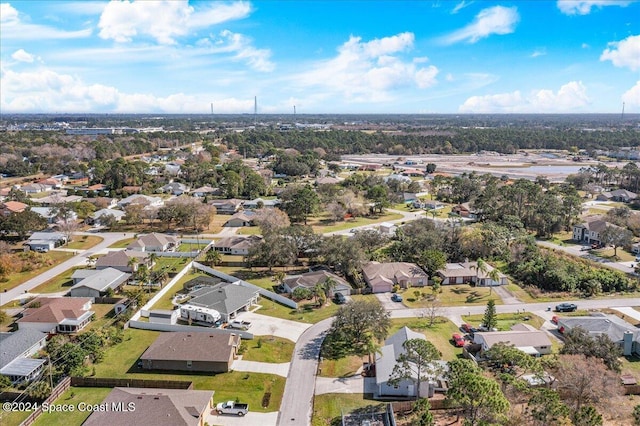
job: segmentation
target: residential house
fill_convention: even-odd
[[[189,292],[190,297],[188,304],[194,307],[199,307],[217,311],[220,315],[221,321],[228,322],[237,316],[238,312],[248,311],[253,306],[257,304],[259,295],[258,290],[236,284],[223,282],[212,286],[205,286]]]
[[[48,189],[45,189],[45,191],[49,191],[57,189],[60,189],[62,185],[62,181],[58,179],[52,177],[48,178],[42,179],[36,182],[39,184],[43,185]]]
[[[94,273],[78,281],[69,291],[69,295],[73,297],[88,297],[93,298],[105,296],[111,291],[118,292],[123,285],[130,279],[132,275],[113,268],[107,268],[99,270],[88,270]]]
[[[413,263],[401,262],[394,262],[382,263],[373,261],[364,265],[362,269],[364,279],[367,285],[371,288],[373,293],[391,292],[394,285],[398,285],[402,288],[407,288],[413,286],[423,286],[428,284],[428,278],[426,274],[420,267]]]
[[[177,196],[179,196],[189,191],[189,188],[185,184],[177,182],[172,182],[165,185],[160,188],[160,192],[167,193]]]
[[[119,222],[123,219],[126,214],[124,211],[112,209],[113,208],[105,208],[99,210],[95,212],[89,217],[85,220],[87,224],[94,225],[101,225],[107,222],[107,217],[111,216],[115,222]]]
[[[398,227],[394,224],[389,222],[381,222],[377,227],[379,232],[384,235],[391,236],[395,235],[397,228]]]
[[[336,177],[328,176],[323,176],[325,177],[320,177],[315,180],[315,184],[316,186],[325,185],[335,185],[339,184],[342,180],[342,179]]]
[[[353,165],[346,164],[347,168],[352,168],[355,166],[360,171],[376,171],[382,168],[382,165],[378,164],[363,164],[359,165],[357,164]]]
[[[46,197],[38,198],[34,198],[30,201],[37,203],[41,206],[45,207],[64,204],[74,203],[82,201],[83,197],[76,195],[68,195],[70,196],[62,195],[67,192],[62,193],[57,193]]]
[[[109,268],[113,268],[123,272],[130,273],[137,271],[138,264],[145,264],[150,266],[147,253],[138,251],[124,250],[125,251],[119,250],[117,251],[112,251],[96,260],[95,268],[98,270]]]
[[[243,200],[235,199],[220,199],[218,200],[213,200],[209,203],[215,207],[218,214],[233,214],[241,208]]]
[[[582,328],[591,336],[606,335],[614,342],[618,343],[622,347],[624,356],[640,355],[640,329],[633,325],[614,315],[608,315],[601,313],[596,313],[590,316],[566,317],[559,317],[557,326],[560,333],[566,333],[578,327]]]
[[[383,178],[383,182],[387,182],[390,180],[396,180],[401,182],[410,183],[411,183],[411,178],[407,176],[400,174],[391,174]]]
[[[256,214],[254,211],[248,210],[246,211],[240,211],[234,214],[230,219],[225,222],[224,227],[237,227],[252,226],[254,225],[254,221]]]
[[[19,213],[25,211],[29,206],[24,203],[16,201],[7,201],[0,204],[0,213],[4,216],[8,216],[14,213]]]
[[[148,370],[161,370],[216,373],[228,372],[233,362],[237,357],[237,352],[241,342],[240,336],[235,334],[202,332],[167,332],[160,334],[147,350],[141,355],[142,368]]]
[[[19,329],[30,329],[37,330],[44,333],[71,333],[80,331],[89,323],[94,312],[91,311],[92,299],[84,297],[37,297],[28,304],[21,317],[17,322]]]
[[[508,331],[476,332],[473,337],[474,343],[480,345],[480,356],[484,352],[492,348],[495,344],[500,343],[511,345],[520,350],[528,354],[535,356],[550,354],[552,350],[552,344],[546,332],[538,330],[533,327],[526,324],[516,324]]]
[[[44,369],[46,363],[46,359],[36,359],[32,357],[45,348],[47,335],[38,330],[26,328],[10,333],[0,332],[0,375],[7,376],[13,384],[17,384],[34,380],[40,377]]]
[[[32,211],[47,220],[47,223],[52,224],[62,220],[59,214],[59,210],[53,207],[31,207],[31,211]],[[67,215],[66,222],[73,222],[77,220],[77,214],[74,210],[70,210],[66,213]]]
[[[217,195],[221,192],[219,188],[214,188],[206,185],[201,187],[194,189],[191,193],[193,197],[200,197],[200,198],[211,195]]]
[[[283,286],[286,292],[290,294],[298,287],[304,287],[308,289],[313,290],[317,284],[322,283],[329,279],[334,281],[336,285],[330,291],[329,297],[333,297],[334,293],[341,293],[345,295],[350,295],[352,288],[344,279],[326,270],[317,270],[297,275],[288,275],[283,281]]]
[[[342,410],[340,426],[362,426],[367,425],[374,426],[394,426],[397,424],[395,418],[394,409],[391,403],[386,403],[383,408],[381,407],[375,410],[355,410],[352,412]]]
[[[457,205],[452,208],[452,213],[454,213],[461,217],[471,219],[477,219],[479,212],[475,209],[471,207],[469,203],[463,203]]]
[[[164,252],[175,251],[180,244],[180,239],[177,237],[169,235],[157,233],[152,233],[140,237],[126,248],[126,250],[145,252]]]
[[[250,235],[248,236],[234,236],[222,238],[214,243],[214,248],[219,251],[225,254],[238,255],[246,256],[249,252],[249,250],[252,246],[261,242],[263,237],[256,235]]]
[[[93,410],[88,418],[84,421],[83,426],[128,426],[132,425],[143,426],[205,426],[207,414],[214,408],[212,399],[215,391],[199,390],[115,387],[100,404],[101,407],[109,407],[109,410]]]
[[[376,355],[375,372],[376,370],[376,387],[374,393],[374,398],[409,398],[416,397],[418,393],[417,384],[417,376],[413,379],[405,379],[401,380],[397,383],[390,383],[394,369],[400,356],[406,353],[404,343],[409,340],[417,339],[426,340],[425,336],[406,327],[403,327],[397,332],[385,340],[385,344]],[[427,378],[422,380],[420,386],[420,397],[427,397],[433,396],[434,391],[442,387],[443,376],[446,370],[447,363],[443,361],[433,361],[431,365],[432,373]]]
[[[418,200],[418,201],[412,204],[414,208],[420,208],[428,210],[436,210],[444,208],[444,204],[441,203],[437,201],[431,200],[426,200],[422,201]]]
[[[260,208],[272,208],[276,207],[280,205],[280,201],[277,199],[267,199],[257,198],[253,200],[243,201],[243,208],[246,210],[254,210]]]
[[[139,204],[146,207],[161,207],[163,204],[163,200],[158,197],[153,197],[141,194],[135,194],[119,201],[118,205],[121,209],[131,204]]]
[[[622,202],[627,203],[637,198],[637,194],[633,192],[626,190],[622,189],[618,189],[613,191],[600,193],[596,198],[596,200],[601,201],[607,201]]]
[[[181,165],[174,162],[170,162],[170,163],[165,164],[164,171],[165,174],[174,176],[178,176],[181,172]]]
[[[20,187],[19,189],[27,194],[35,194],[40,193],[51,190],[52,188],[48,186],[38,183],[30,183],[32,184],[25,185]]]
[[[30,250],[39,251],[47,251],[54,248],[62,245],[67,242],[67,238],[65,234],[58,232],[33,232],[25,244],[25,246],[28,246]]]
[[[482,271],[478,270],[477,261],[466,261],[458,263],[447,263],[444,269],[439,270],[435,273],[442,279],[441,285],[445,285],[469,283],[473,283],[477,286],[491,286],[504,285],[508,284],[508,280],[505,275],[498,271],[499,280],[494,280],[488,277],[495,268],[486,262],[485,265],[486,271]]]
[[[590,244],[601,244],[601,233],[606,229],[608,222],[603,217],[598,215],[585,218],[585,222],[573,226],[573,240]]]

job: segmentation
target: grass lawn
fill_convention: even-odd
[[[313,228],[315,233],[319,234],[328,232],[339,231],[355,227],[379,223],[387,221],[400,219],[404,216],[396,213],[391,213],[379,216],[365,217],[359,217],[355,219],[342,222],[334,223],[328,216],[326,213],[315,218],[310,218],[309,223]]]
[[[74,256],[73,253],[60,251],[51,251],[42,254],[42,256],[51,260],[51,264],[46,266],[29,271],[13,273],[3,281],[0,281],[0,291],[9,290],[17,286],[63,262]]]
[[[31,292],[36,293],[54,293],[69,290],[73,284],[71,276],[77,269],[84,269],[81,267],[75,267],[66,271],[38,286],[31,290]]]
[[[479,305],[485,305],[489,299],[493,298],[497,304],[502,304],[501,298],[494,292],[490,295],[490,291],[492,291],[489,287],[473,287],[467,284],[459,284],[457,285],[444,285],[440,287],[442,292],[438,294],[437,300],[444,306]],[[428,296],[432,295],[431,287],[415,287],[400,291],[403,297],[405,306],[412,308],[422,308],[427,307],[430,302]],[[418,300],[413,292],[418,291],[422,294]]]
[[[212,219],[210,223],[208,228],[202,233],[210,234],[214,234],[219,233],[222,229],[224,224],[230,219],[232,215],[216,214]]]
[[[528,324],[538,329],[539,329],[545,321],[541,318],[528,312],[518,314],[516,313],[497,314],[497,329],[500,331],[510,330],[510,327],[518,323],[523,323]],[[482,313],[477,315],[463,315],[462,318],[465,322],[475,327],[479,326],[483,319]],[[524,319],[528,316],[528,320]]]
[[[266,374],[239,372],[235,372],[216,374],[193,374],[177,372],[146,372],[136,367],[137,361],[142,354],[161,332],[154,331],[127,329],[124,333],[124,338],[123,342],[106,350],[103,362],[95,364],[96,373],[94,377],[130,378],[193,381],[195,390],[215,390],[215,398],[216,402],[239,399],[244,402],[248,402],[252,411],[264,412],[277,411],[280,405],[284,388],[285,378]],[[271,393],[270,401],[268,407],[262,408],[263,395],[267,392]]]
[[[314,307],[315,304],[311,301],[304,301],[300,303],[298,310],[290,308],[262,297],[258,303],[262,306],[257,313],[284,319],[308,323],[316,323],[332,316],[337,312],[339,306],[329,300],[328,304],[319,309]]]
[[[179,280],[174,284],[171,290],[166,293],[153,305],[152,309],[173,309],[172,300],[176,293],[177,293],[183,289],[183,284],[188,281],[197,277],[210,275],[203,273],[187,273]]]
[[[93,247],[103,241],[103,238],[98,236],[90,236],[84,235],[71,242],[66,246],[64,248],[80,250],[85,250]]]
[[[366,407],[370,407],[369,411],[379,412],[384,410],[384,403],[370,399],[366,399],[362,394],[324,394],[314,396],[312,422],[312,426],[321,426],[341,424],[340,419],[343,412],[347,413],[356,409],[361,409]]]
[[[204,249],[209,243],[209,241],[203,243],[201,242],[200,244],[194,243],[182,243],[178,248],[177,252],[187,252],[198,251]]]
[[[77,407],[80,402],[88,404],[99,404],[112,390],[112,388],[72,387],[64,392],[59,398],[54,401],[54,404],[69,404]],[[90,411],[81,411],[76,409],[72,412],[60,412],[44,413],[38,418],[34,424],[36,426],[58,426],[78,425],[82,424],[91,413]]]
[[[324,377],[349,377],[355,375],[358,369],[362,367],[364,362],[368,362],[368,356],[359,357],[361,356],[352,355],[337,359],[325,359],[323,358],[319,365],[319,376]]]
[[[120,240],[113,244],[108,247],[109,248],[126,248],[128,245],[137,240],[137,238],[133,237],[135,238],[128,238]]]
[[[19,426],[31,413],[31,411],[17,411],[7,412],[3,410],[0,410],[0,425],[5,426]]]
[[[184,258],[162,257],[157,257],[155,263],[154,270],[159,270],[164,267],[167,267],[168,272],[178,272],[192,259],[188,258]]]
[[[294,351],[295,343],[287,339],[281,338],[274,336],[260,336],[252,340],[248,340],[241,342],[245,349],[242,360],[251,361],[273,363],[281,363],[290,362]]]
[[[572,297],[572,295],[567,293],[547,293],[537,292],[533,293],[529,292],[526,288],[521,287],[511,281],[510,283],[504,287],[513,294],[517,298],[523,302],[527,303],[548,302],[558,302]]]
[[[617,259],[614,255],[614,248],[604,248],[597,250],[591,250],[590,253],[602,258],[608,259],[616,261],[635,261],[635,255],[628,252],[621,248],[617,248]]]
[[[90,322],[86,329],[87,330],[94,330],[99,329],[111,324],[113,321],[113,313],[114,304],[92,304],[91,310],[95,312],[96,319]]]
[[[439,317],[431,328],[428,325],[428,319],[424,318],[412,318],[392,319],[392,326],[389,331],[389,337],[401,328],[405,326],[414,331],[422,333],[426,336],[427,340],[433,344],[439,350],[442,355],[442,359],[448,361],[455,359],[461,356],[462,352],[462,348],[457,348],[452,344],[451,339],[453,333],[461,333],[455,324],[443,317]]]
[[[252,227],[242,227],[238,229],[237,234],[242,235],[261,235],[261,231],[259,227],[255,226],[250,226]]]

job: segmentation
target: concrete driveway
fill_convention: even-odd
[[[375,295],[378,300],[383,307],[387,310],[391,310],[406,309],[406,306],[401,302],[395,302],[391,300],[392,294],[394,293],[376,293]]]
[[[352,394],[373,393],[375,389],[375,378],[371,377],[363,377],[359,375],[342,378],[336,378],[316,377],[315,394],[343,393]]]
[[[244,416],[218,415],[213,409],[209,414],[205,416],[205,422],[213,426],[276,426],[278,416],[278,412],[261,413],[255,412],[250,412]]]
[[[249,361],[245,361],[240,359],[234,361],[231,367],[232,370],[236,371],[251,372],[271,374],[287,377],[289,372],[290,364],[289,362],[285,363],[273,363]]]
[[[252,323],[248,331],[253,334],[258,336],[265,335],[272,335],[290,340],[296,342],[302,333],[309,328],[312,324],[298,322],[259,314],[255,312],[246,312],[238,315],[238,320],[249,321]]]

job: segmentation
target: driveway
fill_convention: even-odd
[[[406,309],[405,305],[401,302],[395,302],[391,300],[392,294],[394,293],[376,293],[375,295],[378,300],[383,307],[387,310],[392,311],[390,310]]]
[[[290,367],[290,363],[273,363],[249,361],[245,361],[240,359],[234,361],[231,367],[231,369],[235,371],[252,372],[278,375],[287,378]]]
[[[359,375],[342,378],[336,378],[316,377],[315,393],[318,394],[340,393],[351,394],[374,393],[375,387],[375,378],[371,377],[363,377]]]
[[[627,321],[635,325],[635,324],[640,323],[640,312],[635,309],[631,307],[619,307],[617,308],[612,308],[614,309],[628,317]]]
[[[278,412],[261,413],[255,412],[250,412],[244,416],[219,415],[213,410],[205,416],[205,422],[213,426],[276,426],[278,416]],[[215,393],[214,395],[214,401],[215,399]]]
[[[312,324],[298,322],[259,314],[254,312],[246,312],[238,315],[238,320],[248,321],[252,323],[250,327],[247,331],[257,336],[272,335],[290,340],[296,342],[299,338]]]

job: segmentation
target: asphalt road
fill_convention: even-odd
[[[590,255],[588,251],[580,251],[583,246],[579,245],[562,246],[546,241],[539,241],[538,239],[537,244],[544,247],[564,252],[574,256],[587,258],[604,266],[612,268],[628,274],[634,273],[634,269],[631,265],[637,262],[618,262],[608,261],[599,257]]]
[[[21,298],[25,293],[73,267],[78,266],[86,266],[87,257],[98,253],[120,240],[134,237],[134,233],[99,233],[79,232],[73,234],[76,236],[86,235],[93,236],[99,236],[104,240],[88,250],[77,250],[78,254],[16,287],[0,294],[0,305],[4,305],[12,300]]]

